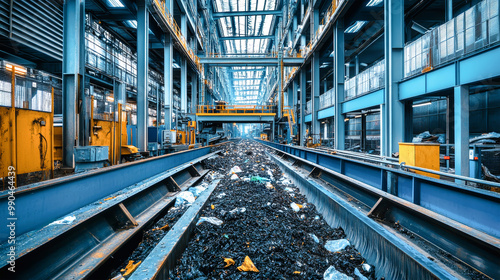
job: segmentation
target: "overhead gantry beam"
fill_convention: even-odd
[[[261,36],[235,36],[219,37],[219,40],[236,40],[253,39],[273,39],[276,37],[273,35],[263,35]]]
[[[216,66],[224,66],[228,67],[235,66],[278,66],[278,57],[245,58],[247,57],[200,57],[200,63],[207,65]],[[303,64],[305,58],[283,58],[283,62],[284,66],[299,66]]]
[[[273,11],[245,11],[229,12],[225,12],[213,13],[212,15],[214,19],[225,17],[245,16],[256,16],[263,15],[261,16],[268,15],[272,15],[281,16],[283,12],[280,10],[275,10]]]

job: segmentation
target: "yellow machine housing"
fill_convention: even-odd
[[[266,138],[268,137],[267,134],[263,133],[260,134],[260,139],[264,141],[265,141],[269,140]]]
[[[419,167],[438,171],[440,170],[439,151],[440,145],[433,143],[399,143],[399,163],[405,162],[406,165]],[[439,175],[421,171],[414,171],[418,174],[440,179]]]

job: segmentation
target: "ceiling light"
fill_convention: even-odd
[[[429,100],[429,102],[425,102],[418,104],[413,104],[412,107],[418,107],[431,105],[432,104]]]
[[[120,0],[107,0],[107,6],[114,8],[123,8],[124,6]]]
[[[362,115],[357,115],[353,118],[358,118],[362,117]]]
[[[133,28],[137,28],[137,21],[135,20],[128,20],[124,22],[126,23],[126,25]]]
[[[377,6],[378,5],[382,3],[384,1],[382,0],[370,0],[366,6],[369,7]]]
[[[368,21],[356,21],[353,25],[349,26],[345,31],[345,33],[355,33],[359,31],[367,22]]]

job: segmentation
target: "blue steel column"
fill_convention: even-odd
[[[165,34],[164,51],[164,115],[165,129],[169,132],[172,128],[172,110],[173,106],[172,102],[173,98],[173,52],[172,39],[170,34]]]
[[[188,71],[187,62],[187,58],[181,58],[181,112],[183,113],[187,113],[187,69]],[[188,40],[187,31],[187,17],[184,13],[182,16],[181,14],[181,32],[186,40]]]
[[[311,65],[311,98],[312,102],[311,107],[312,114],[311,129],[311,134],[313,135],[314,143],[318,143],[320,134],[320,123],[318,119],[319,104],[320,86],[320,59],[321,55],[318,49],[313,54]],[[313,16],[311,19],[311,27],[313,28],[311,31],[311,38],[313,37],[318,29],[319,25],[319,9],[313,9]]]
[[[195,114],[196,112],[198,100],[198,75],[195,71],[191,77],[191,101],[192,107],[191,105],[192,110],[191,113]]]
[[[300,140],[300,146],[304,146],[304,139],[306,132],[305,120],[306,100],[306,71],[304,68],[300,70],[300,120],[299,118],[300,126],[300,132],[299,136]]]
[[[452,19],[453,17],[453,0],[445,0],[445,21],[448,21]]]
[[[148,54],[149,40],[148,32],[149,28],[149,13],[144,1],[140,1],[138,4],[137,19],[137,133],[136,133],[138,149],[141,151],[147,151],[147,114],[148,104],[147,100],[148,88],[148,64],[149,58]]]
[[[76,123],[77,111],[77,98],[83,90],[84,58],[82,48],[85,48],[84,29],[84,22],[85,0],[65,0],[63,7],[63,107],[63,165],[69,167],[74,168],[74,147],[77,143],[76,142],[77,127]]]
[[[468,158],[469,150],[469,90],[468,86],[456,86],[454,89],[454,126],[455,148],[455,174],[458,175],[469,176],[469,156]],[[457,180],[455,182],[464,184],[464,181]]]
[[[385,80],[384,103],[382,107],[381,144],[381,154],[384,156],[389,156],[394,152],[399,150],[399,142],[403,141],[405,116],[404,111],[404,105],[399,100],[398,83],[403,77],[403,59],[404,37],[404,0],[384,0],[384,19],[386,28],[384,34],[385,46],[384,50],[385,56]]]
[[[344,83],[345,77],[344,70],[345,72],[344,61],[345,61],[344,54],[344,18],[339,18],[336,23],[333,36],[334,42],[334,60],[333,64],[334,70],[334,91],[335,95],[334,106],[334,130],[335,132],[334,137],[335,149],[341,150],[345,150],[345,127],[344,118],[342,114],[342,103],[344,100]]]

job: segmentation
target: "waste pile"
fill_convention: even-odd
[[[434,135],[429,133],[431,132],[427,131],[426,131],[419,134],[415,137],[413,137],[412,142],[413,143],[438,143],[443,144],[447,141],[445,139],[445,134],[436,134]]]
[[[170,272],[170,279],[361,279],[375,279],[375,268],[369,264],[365,260],[349,241],[341,228],[334,229],[327,225],[322,217],[293,184],[265,154],[266,148],[258,142],[243,140],[237,143],[226,144],[220,156],[205,161],[206,167],[215,171],[209,178],[222,180],[209,199],[186,250],[178,261],[175,269]]]

